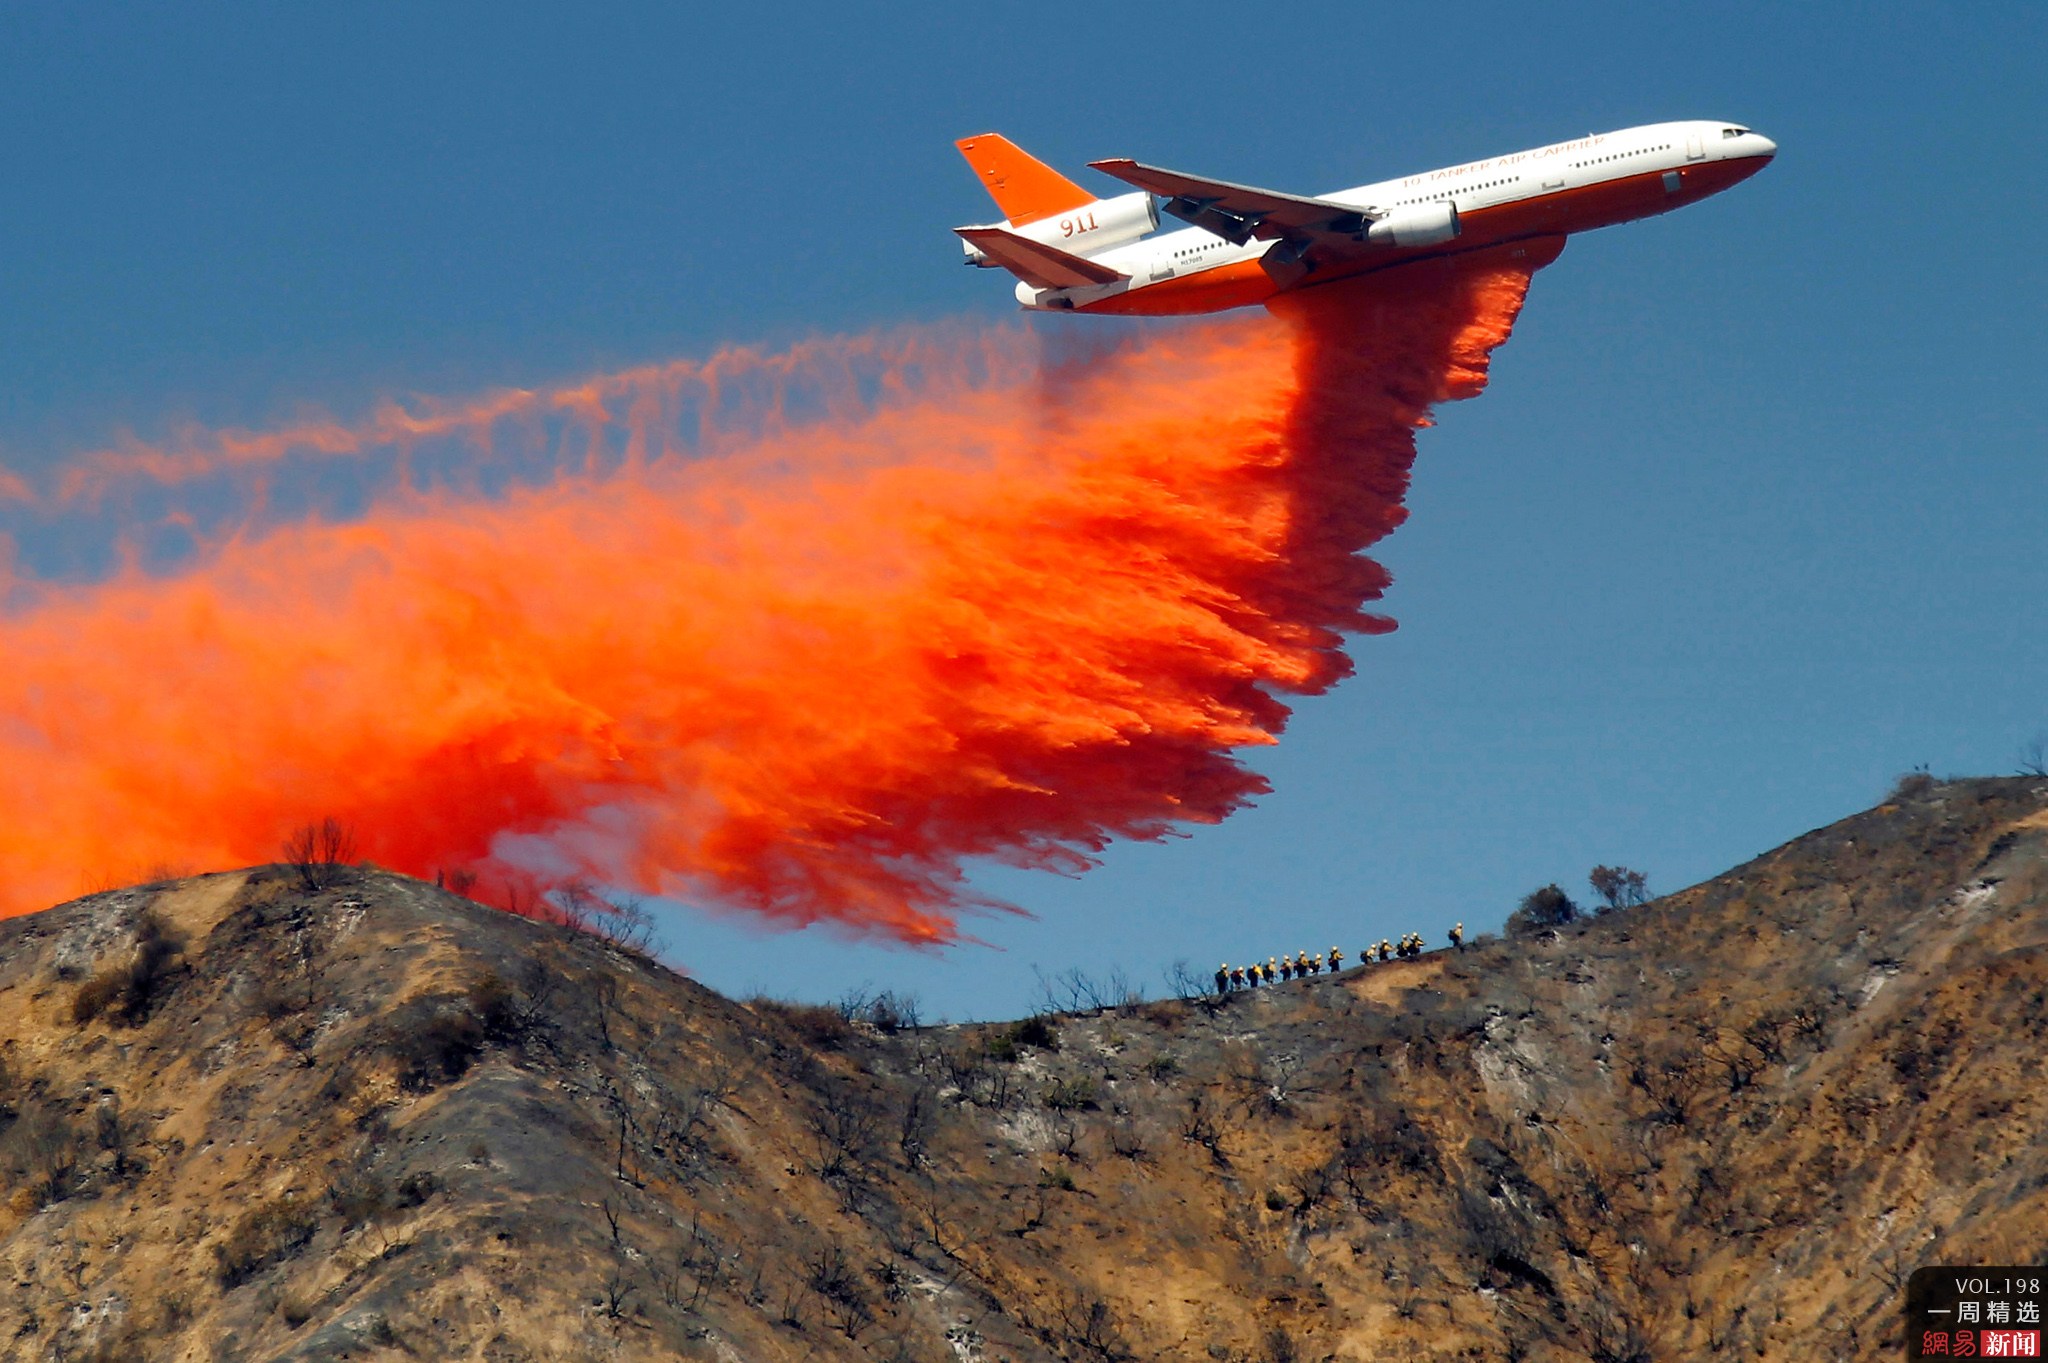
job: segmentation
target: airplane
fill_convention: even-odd
[[[1135,187],[1134,193],[1098,198],[996,133],[960,139],[957,146],[1003,213],[1004,222],[956,228],[970,265],[1005,268],[1017,277],[1016,298],[1028,310],[1134,315],[1189,315],[1264,303],[1279,294],[1444,255],[1524,242],[1553,258],[1565,235],[1659,214],[1720,192],[1760,171],[1776,155],[1776,143],[1746,126],[1710,120],[1648,124],[1308,198],[1200,177],[1120,158],[1091,162],[1091,167]],[[1192,225],[1153,237],[1162,211]]]

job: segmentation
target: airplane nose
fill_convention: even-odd
[[[1761,155],[1766,158],[1774,157],[1778,149],[1777,144],[1771,139],[1760,134],[1752,133],[1751,137],[1758,147]]]

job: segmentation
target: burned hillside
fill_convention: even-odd
[[[318,887],[281,867],[113,891],[0,925],[0,1353],[31,1360],[707,1359],[1100,1360],[1871,1358],[1895,1354],[1898,1293],[1917,1264],[2048,1260],[2048,1164],[2040,1068],[2048,1033],[2048,781],[1934,782],[1677,895],[1591,921],[1245,993],[972,1026],[719,997],[626,947],[496,911],[381,870],[338,868]]]

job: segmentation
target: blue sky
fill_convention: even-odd
[[[1619,859],[1673,890],[1873,801],[1900,771],[2003,772],[2048,719],[2043,220],[2048,220],[2048,11],[2035,4],[1562,8],[1297,5],[1271,15],[1190,1],[1169,5],[613,7],[13,5],[0,23],[0,463],[34,471],[127,430],[158,434],[179,420],[264,425],[314,404],[347,415],[386,395],[535,385],[625,363],[933,318],[1010,315],[1004,281],[963,267],[949,226],[993,216],[950,141],[995,128],[1068,170],[1114,154],[1310,193],[1635,123],[1700,116],[1749,122],[1781,143],[1776,164],[1729,194],[1674,215],[1578,238],[1541,277],[1484,398],[1448,408],[1422,440],[1409,524],[1382,546],[1398,633],[1358,643],[1358,677],[1300,709],[1287,741],[1258,760],[1277,790],[1232,823],[1159,845],[1122,848],[1081,881],[991,872],[981,882],[1033,913],[972,925],[989,944],[927,956],[664,910],[672,956],[716,988],[826,999],[859,984],[915,991],[934,1015],[999,1016],[1030,1006],[1034,968],[1119,966],[1148,983],[1174,958],[1214,962],[1499,921],[1527,888]]]

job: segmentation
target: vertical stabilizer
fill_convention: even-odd
[[[999,134],[989,133],[959,140],[956,145],[1012,226],[1022,226],[1094,202],[1097,197],[1031,156]]]

